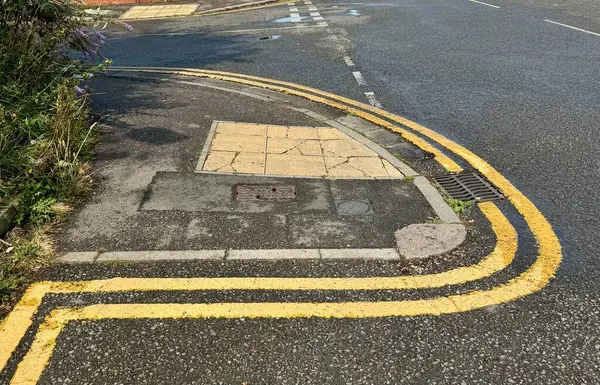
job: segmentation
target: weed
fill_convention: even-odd
[[[18,199],[17,224],[23,228],[14,229],[0,245],[0,314],[3,303],[21,283],[28,280],[51,254],[51,243],[47,239],[51,224],[68,211],[68,205],[90,189],[91,182],[88,163],[97,140],[96,126],[89,119],[89,100],[81,82],[88,80],[98,71],[102,70],[110,63],[100,55],[100,48],[105,39],[103,35],[90,26],[88,22],[98,25],[104,16],[98,11],[82,10],[74,5],[81,0],[29,0],[25,1],[5,0],[0,7],[0,201]],[[119,22],[128,29],[132,27]]]
[[[460,214],[466,212],[468,208],[469,208],[474,205],[474,201],[463,201],[455,199],[447,198],[445,198],[446,203],[452,208],[455,213]]]

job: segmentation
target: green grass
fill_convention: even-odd
[[[23,283],[33,278],[52,254],[51,231],[55,223],[63,218],[70,205],[90,190],[91,182],[88,163],[98,140],[95,124],[90,120],[89,99],[80,84],[109,63],[99,57],[98,51],[105,38],[86,24],[89,17],[69,0],[13,0],[4,3],[0,12],[0,202],[18,199],[16,226],[0,244],[0,314]]]

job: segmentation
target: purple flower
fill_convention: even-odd
[[[80,97],[86,94],[86,91],[82,88],[78,86],[75,86],[74,89],[75,95],[78,97]]]
[[[106,37],[101,33],[95,30],[92,30],[92,32],[94,36],[99,42],[104,43],[106,39]]]

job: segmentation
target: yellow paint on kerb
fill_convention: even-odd
[[[75,282],[42,282],[32,285],[6,319],[5,324],[0,330],[0,341],[4,341],[0,349],[0,371],[4,368],[12,353],[31,324],[38,307],[46,293],[107,292],[132,291],[188,291],[211,290],[389,290],[434,288],[459,284],[484,278],[503,269],[513,261],[517,248],[517,234],[514,228],[493,202],[480,203],[480,208],[489,221],[496,236],[496,243],[492,252],[475,265],[463,267],[440,273],[413,276],[353,278],[280,278],[274,277],[240,278],[236,277],[228,278],[120,278]]]
[[[252,85],[292,94],[350,112],[374,123],[401,134],[404,138],[426,151],[433,152],[435,159],[449,171],[454,172],[460,171],[461,167],[434,147],[416,135],[404,129],[392,125],[378,117],[340,104],[339,102],[362,109],[403,125],[408,128],[432,140],[465,160],[498,187],[523,216],[530,227],[539,247],[539,256],[545,263],[544,271],[548,274],[548,280],[553,277],[562,259],[562,251],[560,243],[550,224],[533,203],[529,200],[503,176],[484,160],[469,150],[430,129],[402,117],[372,106],[330,93],[297,84],[247,75],[216,71],[191,69],[177,70],[166,68],[156,68],[114,67],[115,70],[138,72],[153,72],[175,74],[200,77],[207,77]],[[289,87],[309,92],[301,92],[280,86]]]
[[[327,99],[291,89],[286,87],[282,87],[244,79],[221,74],[221,72],[217,71],[183,70],[184,71],[156,69],[139,69],[135,70],[131,69],[132,72],[163,73],[186,76],[203,77],[233,82],[260,87],[298,96],[342,110],[360,116],[362,111],[347,106]],[[364,117],[365,119],[388,129],[399,133],[406,140],[414,144],[420,148],[434,155],[435,160],[448,170],[452,172],[458,172],[462,170],[460,166],[437,148],[431,145],[416,135],[402,128],[393,125],[382,119],[373,116],[370,118]],[[114,70],[125,71],[130,70],[129,67],[115,67]],[[312,90],[307,87],[296,85],[295,88]],[[261,79],[256,77],[247,76],[242,77]],[[280,82],[283,84],[290,84],[292,83]]]
[[[526,220],[538,243],[539,251],[538,258],[526,272],[504,284],[487,291],[476,291],[461,295],[413,301],[371,302],[287,304],[195,304],[205,306],[221,306],[220,317],[232,317],[236,314],[246,314],[264,317],[271,316],[271,307],[280,308],[279,318],[284,314],[295,317],[327,317],[340,318],[351,317],[356,318],[440,314],[472,310],[517,299],[535,292],[544,287],[554,275],[560,263],[562,257],[560,244],[550,224],[531,202],[507,180],[482,159],[471,152],[424,127],[400,117],[361,103],[351,101],[350,105],[360,106],[361,109],[377,113],[386,118],[398,122],[444,146],[467,161],[500,188]],[[461,167],[445,155],[418,136],[404,129],[392,125],[377,117],[324,98],[263,83],[245,80],[243,75],[224,73],[228,76],[203,73],[199,71],[144,70],[132,69],[137,72],[159,72],[192,76],[207,77],[263,87],[300,96],[356,114],[368,120],[400,133],[408,140],[425,150],[434,153],[437,161],[450,171],[460,171]],[[15,374],[27,379],[22,373],[36,368],[35,362],[40,375],[43,370],[42,361],[46,365],[48,361],[43,355],[50,357],[54,339],[51,333],[39,346],[47,348],[30,357],[31,350],[27,355]],[[297,88],[308,90],[313,93],[328,94],[308,87],[292,85]],[[72,289],[90,287],[83,283],[70,284]],[[87,307],[100,316],[103,308]],[[343,100],[344,98],[332,94],[332,99]],[[268,79],[261,79],[266,82],[283,83]],[[253,310],[240,307],[244,306],[253,306]],[[104,307],[117,305],[94,305]],[[166,304],[150,306],[171,306]],[[213,314],[212,310],[203,316]]]

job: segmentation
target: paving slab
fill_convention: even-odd
[[[438,214],[412,180],[406,180],[398,169],[398,161],[381,146],[341,123],[329,124],[346,115],[342,112],[287,95],[285,100],[258,98],[238,93],[240,86],[212,80],[202,83],[202,79],[145,77],[126,78],[120,77],[97,78],[98,90],[95,108],[105,114],[101,126],[104,132],[96,161],[98,184],[93,196],[74,210],[57,240],[60,252],[102,251],[101,258],[133,260],[140,258],[138,254],[104,254],[105,252],[219,250],[309,249],[389,249],[397,247],[394,232],[410,224],[427,222],[438,218]],[[238,187],[253,185],[292,188],[296,195],[291,199],[237,199]],[[147,259],[158,258],[168,254],[156,254]],[[359,122],[352,116],[352,124]]]

